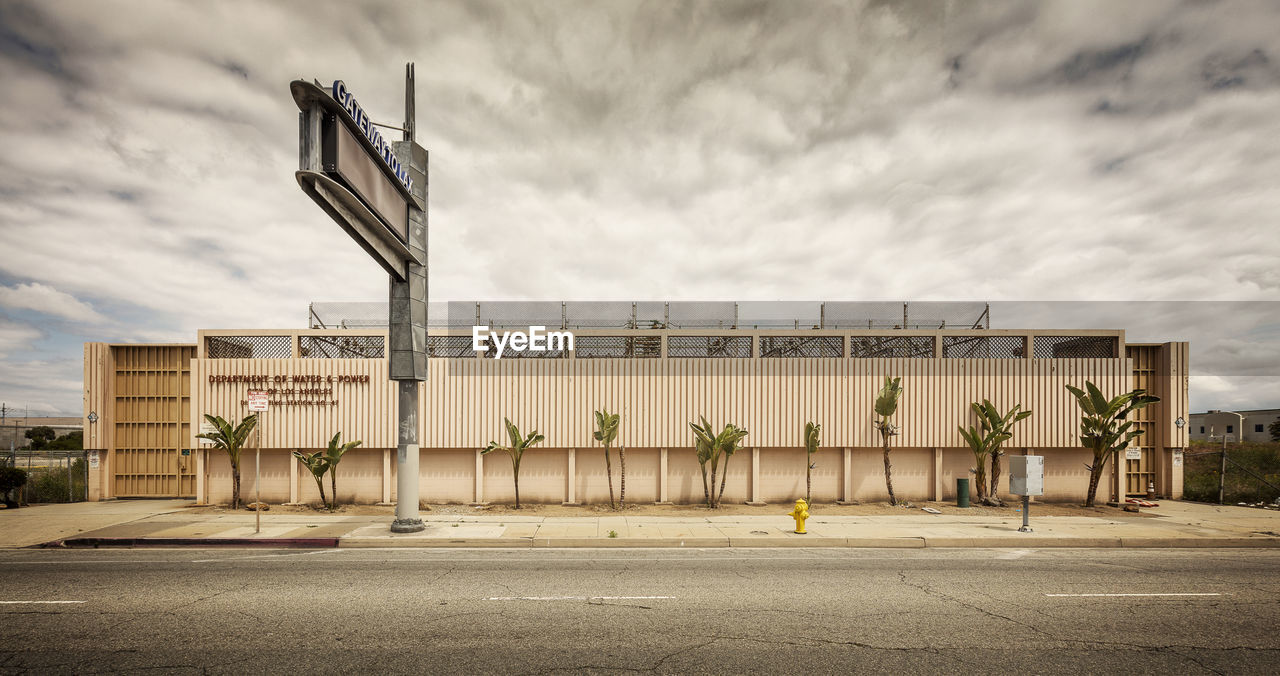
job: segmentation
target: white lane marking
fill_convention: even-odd
[[[23,604],[81,604],[87,602],[83,600],[57,600],[29,601],[6,600],[4,601],[0,601],[0,604],[8,605]]]
[[[1001,560],[1014,560],[1019,559],[1033,552],[1033,550],[1023,549],[1002,553],[997,555],[995,558]]]
[[[1048,597],[1190,597],[1213,596],[1221,596],[1224,594],[1216,593],[1081,593],[1077,594],[1067,593],[1060,593],[1058,594],[1044,594]]]
[[[496,601],[552,601],[575,600],[653,600],[674,599],[677,597],[669,596],[558,596],[534,597],[530,596],[526,597],[513,596],[511,597],[488,597],[483,600]]]

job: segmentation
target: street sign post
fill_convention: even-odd
[[[255,533],[260,533],[261,501],[261,474],[260,470],[261,460],[261,450],[262,416],[269,408],[269,397],[268,392],[260,390],[250,390],[247,394],[249,411],[258,417],[256,427],[257,439],[255,461],[255,490],[256,494],[255,503]]]
[[[414,65],[406,64],[404,125],[402,141],[388,143],[372,120],[343,81],[335,81],[328,90],[317,82],[294,80],[289,89],[300,111],[299,169],[294,175],[303,191],[363,248],[389,275],[388,347],[390,379],[397,381],[398,399],[397,440],[397,500],[392,532],[417,532],[426,528],[419,515],[419,479],[418,412],[419,385],[427,377],[427,150],[414,142],[415,110]]]

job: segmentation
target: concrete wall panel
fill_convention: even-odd
[[[470,503],[474,500],[475,472],[475,453],[473,449],[423,449],[420,453],[419,471],[420,475],[420,498],[422,502],[439,504],[448,503]],[[396,484],[392,481],[393,491]],[[393,458],[393,472],[395,463]]]

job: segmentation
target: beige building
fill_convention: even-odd
[[[1190,439],[1196,441],[1223,441],[1224,434],[1228,442],[1271,442],[1270,426],[1280,419],[1280,409],[1257,409],[1236,411],[1210,410],[1204,413],[1190,414]]]
[[[1046,500],[1080,500],[1086,491],[1089,453],[1077,443],[1079,412],[1065,385],[1092,381],[1110,396],[1142,386],[1163,400],[1139,413],[1143,445],[1109,468],[1101,493],[1145,494],[1150,483],[1161,496],[1181,496],[1182,456],[1189,432],[1174,422],[1187,416],[1187,343],[1127,344],[1124,331],[735,329],[574,329],[574,350],[508,354],[500,360],[473,351],[471,330],[431,331],[430,379],[423,384],[419,415],[421,500],[432,504],[512,501],[511,463],[503,453],[480,455],[488,441],[502,438],[502,418],[543,433],[547,440],[526,455],[521,472],[521,500],[549,503],[593,503],[608,500],[603,453],[592,439],[593,409],[604,407],[623,416],[619,440],[627,450],[627,495],[631,501],[695,503],[703,496],[688,423],[703,415],[718,427],[730,421],[749,430],[746,447],[729,462],[726,499],[756,503],[785,503],[804,493],[806,461],[801,438],[806,420],[822,423],[822,444],[812,473],[816,501],[880,500],[886,497],[879,437],[872,425],[873,399],[885,376],[901,377],[904,391],[895,420],[902,433],[892,440],[895,491],[906,499],[951,499],[975,462],[956,428],[971,423],[969,404],[987,397],[1003,409],[1019,404],[1034,411],[1005,446],[1008,453],[1044,455]],[[262,445],[262,496],[267,502],[317,502],[315,485],[290,451],[322,448],[335,432],[364,443],[340,465],[338,492],[342,502],[395,502],[395,386],[388,378],[384,330],[203,331],[193,345],[85,344],[85,448],[99,450],[91,456],[91,499],[140,496],[191,496],[200,502],[225,503],[230,495],[229,463],[224,451],[208,450],[195,437],[203,413],[238,419],[247,414],[247,390],[269,389],[271,403],[253,443]],[[254,495],[254,452],[244,453],[243,494]]]

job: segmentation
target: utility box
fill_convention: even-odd
[[[1043,494],[1044,456],[1007,456],[1009,468],[1010,494],[1024,496],[1038,496]]]

